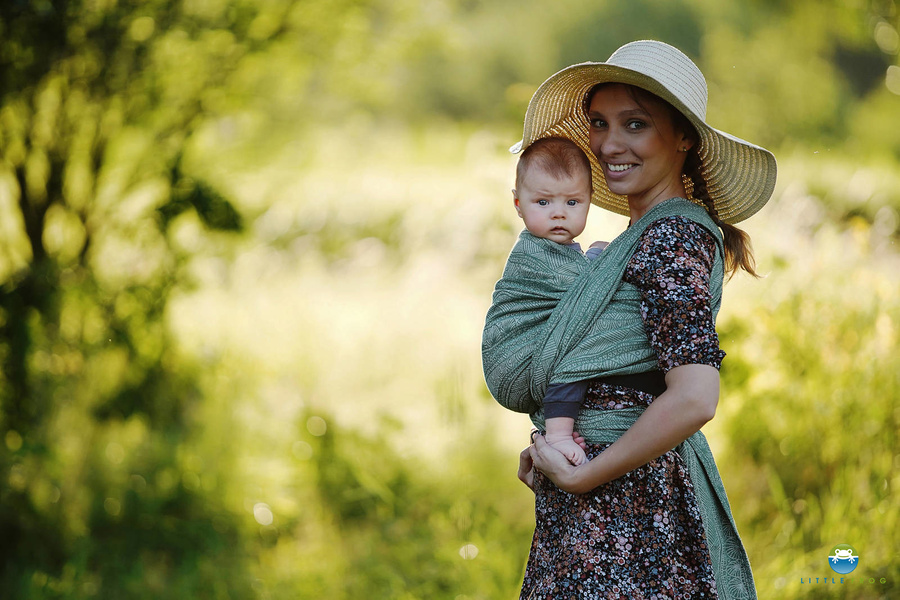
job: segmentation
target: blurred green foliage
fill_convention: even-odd
[[[528,427],[492,403],[481,380],[478,339],[491,288],[519,225],[507,206],[512,164],[502,149],[517,139],[529,96],[548,75],[573,62],[604,59],[624,41],[663,38],[694,56],[709,80],[711,124],[774,149],[782,165],[779,189],[753,233],[767,279],[730,284],[719,328],[726,351],[722,408],[710,432],[757,575],[761,598],[888,598],[897,591],[900,568],[894,560],[900,471],[898,234],[900,138],[900,38],[895,0],[773,2],[698,0],[585,3],[439,0],[8,0],[0,5],[0,596],[4,598],[502,598],[516,595],[533,525],[531,494],[515,480],[516,452]],[[860,571],[877,582],[830,587],[799,584],[801,577],[824,576],[827,547],[844,541],[861,550]]]

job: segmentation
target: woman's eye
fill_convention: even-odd
[[[643,121],[637,120],[630,120],[626,125],[627,129],[636,130],[644,128],[647,125]]]
[[[600,128],[606,126],[606,122],[604,120],[600,119],[591,119],[590,122],[591,127]]]

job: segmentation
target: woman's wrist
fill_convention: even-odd
[[[609,479],[605,478],[605,462],[602,454],[583,464],[573,468],[571,471],[565,474],[563,484],[558,487],[571,493],[580,494],[586,493],[603,484],[608,483]]]

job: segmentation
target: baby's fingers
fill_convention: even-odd
[[[573,441],[580,446],[583,450],[587,451],[587,444],[585,438],[580,434],[576,431],[573,431]]]

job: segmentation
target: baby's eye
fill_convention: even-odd
[[[571,199],[567,201],[567,204],[570,206],[575,206],[578,204],[578,200],[572,199]]]
[[[538,199],[537,203],[542,206],[546,206],[548,203],[548,201],[543,199],[539,200]]]

